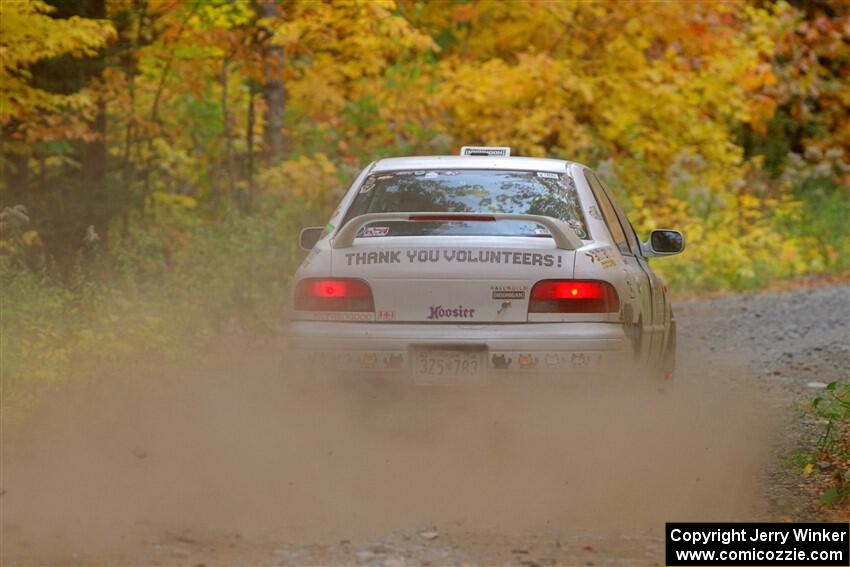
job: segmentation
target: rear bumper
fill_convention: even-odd
[[[289,325],[286,335],[290,352],[297,354],[312,368],[336,367],[349,372],[402,372],[411,370],[414,357],[424,349],[445,350],[461,349],[479,353],[484,367],[488,373],[517,372],[553,373],[588,371],[603,371],[632,360],[632,346],[621,325],[612,323],[536,323],[485,325],[453,324],[417,324],[293,321]]]

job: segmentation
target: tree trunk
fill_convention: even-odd
[[[100,95],[97,104],[97,110],[93,121],[90,125],[91,129],[98,135],[97,139],[85,143],[81,149],[81,171],[85,181],[99,186],[105,181],[106,173],[107,150],[106,143],[106,102]],[[80,5],[82,14],[87,18],[106,19],[106,9],[105,0],[90,0]],[[98,82],[102,81],[105,64],[104,56],[102,54],[91,60],[89,71],[85,80],[87,84],[94,80]]]
[[[85,181],[99,185],[104,182],[106,175],[107,150],[106,145],[106,102],[102,99],[97,102],[97,110],[94,120],[90,125],[92,131],[96,132],[98,136],[96,140],[84,143],[81,153],[82,162],[81,167],[83,176]],[[99,79],[100,73],[97,74]]]
[[[89,125],[92,131],[98,135],[96,139],[83,143],[80,149],[82,187],[89,191],[86,202],[88,212],[86,225],[94,228],[99,237],[101,249],[108,249],[109,221],[114,211],[115,204],[111,201],[107,186],[107,105],[103,94],[99,92],[94,119]],[[84,70],[86,84],[102,82],[104,69],[106,65],[105,55],[101,52],[98,56],[91,59],[88,70]],[[80,4],[82,15],[88,18],[106,19],[106,0],[89,0]]]
[[[248,213],[252,212],[255,199],[254,190],[254,150],[253,146],[254,136],[255,114],[255,108],[256,86],[253,80],[249,80],[249,93],[246,124],[247,170],[246,174],[247,178],[247,190],[244,201],[243,208]]]
[[[265,158],[267,163],[274,163],[283,158],[288,146],[283,129],[283,121],[286,102],[286,94],[283,73],[285,65],[285,55],[283,47],[272,43],[272,32],[266,28],[262,44],[263,70],[264,80],[262,88],[262,94],[265,104],[263,137]],[[276,0],[258,0],[257,5],[258,15],[262,18],[274,18],[279,16],[279,8]]]
[[[229,60],[226,55],[222,62],[221,71],[221,77],[222,97],[221,101],[222,109],[222,116],[224,124],[225,142],[225,166],[227,175],[228,189],[231,198],[236,199],[234,163],[233,154],[233,141],[232,128],[228,102],[228,72]]]

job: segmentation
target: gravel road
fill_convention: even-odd
[[[713,300],[684,302],[676,305],[677,317],[681,320],[680,337],[687,350],[681,358],[686,374],[701,379],[707,374],[692,367],[695,361],[704,361],[706,357],[693,356],[694,351],[713,355],[736,354],[740,371],[732,375],[733,383],[745,380],[759,389],[761,399],[782,419],[778,425],[775,457],[764,470],[764,498],[769,503],[772,516],[783,519],[816,520],[818,516],[810,495],[800,490],[800,478],[787,468],[789,456],[801,446],[810,446],[816,431],[812,417],[800,411],[801,406],[813,397],[820,387],[834,380],[850,380],[850,287],[842,284],[822,287],[804,288],[790,292],[751,294]],[[846,510],[846,518],[850,520],[850,510]]]
[[[753,378],[781,400],[795,398],[806,391],[808,382],[829,382],[839,378],[847,379],[850,372],[850,286],[828,286],[802,289],[791,292],[741,295],[722,299],[684,302],[675,305],[683,351],[682,361],[686,368],[689,363],[723,353],[738,352],[746,363],[748,378]],[[694,350],[704,356],[694,358]]]
[[[244,346],[243,339],[216,345],[202,363],[178,367],[141,361],[125,374],[65,388],[35,410],[28,420],[3,428],[2,564],[296,565],[301,564],[412,565],[480,564],[545,565],[662,564],[664,520],[743,521],[808,517],[812,513],[786,460],[796,444],[809,433],[796,408],[822,383],[850,377],[850,287],[843,285],[677,303],[675,307],[680,331],[680,358],[675,387],[661,392],[644,388],[550,390],[532,386],[484,394],[470,390],[431,395],[370,393],[352,397],[333,394],[297,401],[281,386],[279,360],[272,344]]]

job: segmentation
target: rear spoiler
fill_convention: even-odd
[[[332,248],[339,249],[351,247],[356,236],[363,226],[376,222],[450,222],[455,221],[476,222],[521,221],[537,223],[547,228],[555,242],[557,248],[565,250],[575,250],[581,246],[582,242],[571,227],[559,219],[539,215],[506,213],[440,213],[418,212],[414,213],[404,212],[388,212],[386,213],[368,213],[353,218],[340,228],[332,242]]]

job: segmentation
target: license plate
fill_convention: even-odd
[[[484,359],[480,350],[453,350],[431,349],[416,349],[413,356],[413,374],[416,382],[433,384],[440,383],[462,383],[476,380],[484,373]]]

